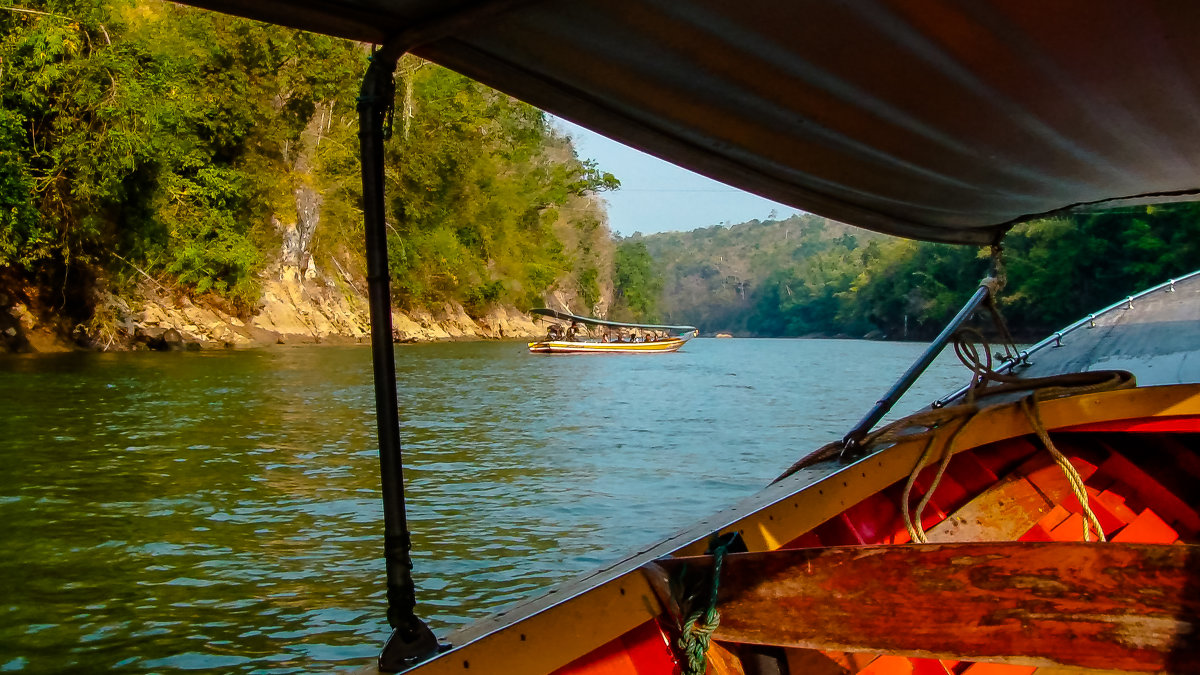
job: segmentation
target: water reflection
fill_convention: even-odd
[[[52,355],[0,359],[0,523],[0,670],[59,672],[72,667],[136,672],[189,670],[294,673],[365,662],[384,638],[379,486],[368,349],[318,347],[225,353]],[[917,353],[919,346],[837,341],[698,341],[677,354],[642,356],[533,357],[515,343],[412,345],[397,350],[410,508],[422,615],[441,631],[661,537],[756,490],[800,454],[844,432]],[[944,366],[909,409],[960,383]]]

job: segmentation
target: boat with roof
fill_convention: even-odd
[[[1026,350],[1013,344],[996,302],[1004,287],[1003,236],[1017,223],[1074,212],[1198,199],[1200,180],[1200,4],[1185,2],[865,2],[646,0],[434,2],[419,0],[185,0],[190,4],[377,44],[358,99],[384,511],[383,545],[391,636],[367,672],[662,675],[692,674],[1057,675],[1087,670],[1200,673],[1200,277],[1185,274],[1093,314]],[[920,240],[989,247],[994,269],[940,335],[854,428],[820,449],[796,448],[798,461],[760,492],[639,551],[611,551],[616,561],[448,634],[436,637],[419,617],[406,516],[391,334],[383,187],[383,128],[395,99],[393,75],[399,56],[410,51],[596,131],[751,192],[846,223]],[[951,344],[964,364],[964,386],[911,415],[880,426],[884,416],[936,355]]]
[[[581,316],[545,308],[535,308],[529,313],[551,320],[545,339],[528,343],[530,353],[551,354],[575,354],[628,353],[646,354],[675,352],[699,332],[692,326],[626,323]]]

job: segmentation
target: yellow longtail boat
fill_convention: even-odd
[[[545,339],[528,343],[530,353],[549,354],[574,354],[629,353],[646,354],[675,352],[699,332],[692,326],[623,323],[581,316],[544,308],[534,308],[531,314],[557,321],[552,323]]]
[[[448,635],[435,637],[417,615],[404,505],[383,212],[383,124],[395,101],[393,74],[400,55],[412,52],[627,144],[751,192],[846,223],[921,240],[997,247],[1014,224],[1072,211],[1198,199],[1200,175],[1200,3],[1105,0],[853,1],[549,0],[184,0],[199,6],[376,44],[360,97],[364,200],[384,505],[384,548],[392,635],[371,670],[440,674],[600,675],[747,674],[1050,675],[1083,670],[1200,673],[1200,282],[1191,274],[1096,313],[1024,351],[1007,344],[1001,362],[956,331],[968,317],[990,306],[1005,279],[999,266],[920,359],[846,437],[810,452],[758,494],[646,549]],[[876,428],[884,414],[938,352],[953,341],[963,356],[970,384],[911,417]]]

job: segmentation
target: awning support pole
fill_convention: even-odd
[[[399,56],[382,55],[377,51],[371,61],[362,84],[358,101],[360,146],[366,245],[368,292],[370,312],[374,380],[384,514],[386,579],[389,624],[393,629],[379,657],[379,669],[385,671],[401,671],[437,653],[438,643],[431,630],[415,613],[415,586],[412,576],[411,545],[406,516],[401,446],[399,434],[397,387],[395,369],[384,201],[384,124],[394,102],[394,72]]]
[[[992,278],[983,281],[972,296],[921,355],[867,414],[843,439],[841,457],[846,458],[855,458],[859,452],[858,444],[866,435],[887,413],[928,367],[946,346],[963,323],[970,318],[991,293]]]

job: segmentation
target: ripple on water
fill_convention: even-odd
[[[0,426],[21,431],[0,438],[0,643],[0,671],[45,672],[101,668],[130,672],[304,673],[367,663],[387,635],[379,536],[381,513],[369,349],[322,347],[224,353],[77,355],[11,359],[0,371],[0,387],[11,395],[0,411]],[[420,613],[443,632],[656,540],[755,491],[800,455],[843,433],[885,388],[877,373],[902,372],[921,347],[845,341],[696,341],[670,358],[547,359],[530,356],[519,343],[420,345],[397,349],[409,505]],[[862,375],[823,377],[820,363],[866,364]],[[940,372],[927,400],[957,386],[962,378]]]

